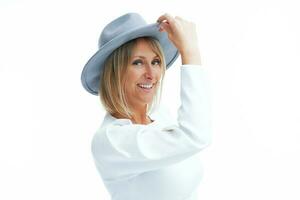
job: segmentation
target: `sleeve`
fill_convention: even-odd
[[[116,173],[121,176],[140,173],[161,168],[181,161],[193,155],[207,147],[211,141],[211,106],[209,81],[206,69],[200,65],[182,65],[180,71],[180,77],[181,81],[180,92],[181,104],[178,109],[177,123],[167,125],[163,127],[158,127],[139,124],[109,124],[93,139],[92,150],[95,160],[106,169],[112,170]]]

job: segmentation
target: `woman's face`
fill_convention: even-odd
[[[129,63],[128,69],[127,80],[125,83],[125,92],[129,102],[133,106],[149,104],[151,103],[159,85],[158,81],[160,80],[162,71],[161,61],[159,57],[154,53],[148,45],[146,41],[142,39],[138,39],[137,46],[133,49],[132,56]]]

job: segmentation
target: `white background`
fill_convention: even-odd
[[[7,200],[27,199],[36,200],[71,199],[106,200],[110,199],[94,165],[90,149],[91,138],[101,122],[104,113],[99,98],[86,92],[81,85],[80,78],[81,70],[86,62],[97,50],[97,43],[102,28],[113,19],[128,12],[138,12],[150,23],[154,23],[159,16],[167,12],[174,16],[178,15],[197,24],[202,61],[210,73],[213,92],[213,144],[202,153],[205,174],[198,191],[202,200],[212,200],[229,199],[233,200],[276,199],[300,200],[300,171],[300,117],[299,72],[300,38],[299,7],[295,1],[257,0],[246,1],[240,0],[207,0],[199,1],[183,0],[146,1],[120,0],[99,1],[94,0],[70,1],[57,0],[41,1],[1,0],[0,9],[0,199]],[[173,67],[168,70],[164,85],[163,101],[175,115],[180,102],[179,95],[179,68],[182,60],[178,58]]]

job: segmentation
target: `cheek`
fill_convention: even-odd
[[[159,81],[162,75],[162,69],[161,68],[156,71],[156,76]]]
[[[125,83],[125,90],[129,93],[133,93],[134,91],[138,89],[137,86],[137,81],[138,81],[133,75],[132,77],[128,77],[128,78]]]

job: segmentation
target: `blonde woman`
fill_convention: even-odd
[[[103,28],[99,41],[99,50],[92,56],[83,69],[81,77],[82,85],[89,93],[99,96],[106,113],[101,125],[92,139],[92,153],[96,167],[110,195],[112,200],[197,200],[197,188],[202,178],[202,165],[197,155],[211,143],[211,113],[209,83],[207,70],[201,63],[195,24],[179,17],[173,17],[169,14],[165,14],[159,17],[156,23],[148,24],[138,13],[127,13],[114,20]],[[167,69],[172,65],[180,54],[182,62],[180,68],[180,91],[181,104],[177,112],[177,120],[160,106],[160,100],[164,76]]]

